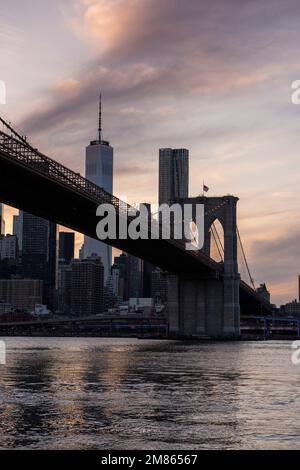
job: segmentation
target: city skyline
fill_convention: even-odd
[[[108,138],[113,141],[116,152],[115,186],[117,195],[127,194],[130,201],[157,201],[158,148],[171,146],[189,148],[191,164],[190,193],[195,196],[201,192],[203,178],[210,185],[212,195],[232,193],[239,197],[239,219],[246,250],[256,283],[266,282],[275,302],[281,303],[296,297],[300,254],[298,249],[299,225],[297,221],[299,193],[297,181],[300,146],[298,139],[299,108],[290,103],[291,82],[298,78],[299,68],[295,60],[298,34],[297,22],[300,12],[296,1],[288,1],[283,7],[275,1],[267,23],[263,20],[266,3],[247,2],[238,9],[236,1],[228,1],[226,8],[218,1],[213,8],[208,2],[180,2],[168,0],[162,5],[154,0],[140,8],[136,0],[75,2],[52,2],[45,19],[41,3],[30,0],[30,15],[18,12],[14,1],[4,6],[1,20],[3,79],[7,85],[7,105],[0,108],[35,140],[41,150],[83,174],[85,142],[95,133],[94,113],[99,87],[103,89],[107,111]],[[22,56],[23,45],[32,52],[26,59],[30,65],[25,68]],[[42,34],[45,40],[45,49],[41,58],[40,44],[34,39]],[[60,45],[59,50],[50,38],[55,37]],[[176,6],[178,13],[175,17],[170,14]],[[270,32],[274,34],[272,43],[268,40]],[[229,28],[233,22],[240,27]],[[37,27],[29,29],[31,21]],[[20,67],[27,72],[18,73]]]

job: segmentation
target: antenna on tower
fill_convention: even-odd
[[[102,95],[100,92],[99,109],[99,119],[98,136],[98,141],[101,142],[102,140]]]

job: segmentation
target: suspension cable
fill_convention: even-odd
[[[236,228],[239,242],[241,249],[242,254],[246,267],[249,277],[251,284],[254,290],[256,290],[254,280],[252,277],[248,263],[246,257],[242,241],[238,227],[237,225]]]
[[[224,247],[220,238],[219,234],[215,225],[215,222],[213,222],[212,226],[213,226],[219,242],[221,248],[223,253],[224,253]]]
[[[218,237],[219,243],[220,241],[220,239],[215,226],[214,227],[214,222],[211,227],[211,232],[213,236],[218,252],[221,259],[223,262],[223,256],[221,252],[222,246],[221,242],[220,244],[221,248],[221,250],[217,241],[217,239]],[[216,236],[215,234],[216,231]],[[217,234],[217,238],[216,237]],[[223,252],[224,254],[224,251]]]

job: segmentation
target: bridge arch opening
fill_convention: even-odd
[[[223,225],[217,217],[212,223],[209,230],[209,241],[210,239],[209,248],[209,254],[212,259],[217,262],[224,262],[224,232]]]

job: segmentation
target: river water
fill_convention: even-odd
[[[144,449],[148,450],[217,449],[300,449],[300,367],[291,363],[291,341],[206,343],[124,339],[6,338],[7,364],[0,366],[0,448],[61,449]]]

